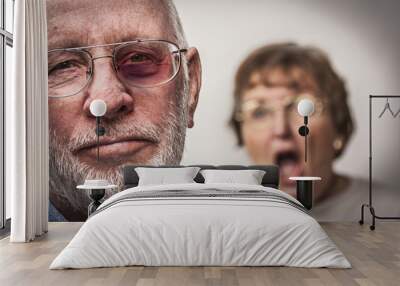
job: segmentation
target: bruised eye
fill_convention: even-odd
[[[144,54],[135,54],[133,55],[129,58],[131,62],[136,63],[138,63],[148,61],[152,61],[152,59],[148,56]]]

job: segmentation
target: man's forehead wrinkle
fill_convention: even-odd
[[[153,4],[154,0],[46,0],[46,7],[48,12],[53,13],[55,11],[63,13],[70,11],[76,11],[79,9],[85,9],[89,8],[92,9],[95,7],[108,6],[108,8],[122,7],[126,8],[128,6],[136,5],[141,4],[143,5]]]
[[[167,18],[167,7],[163,0],[47,0],[47,13],[49,20],[53,16],[64,15],[70,13],[77,15],[85,11],[89,11],[92,17],[95,15],[103,14],[107,17],[107,13],[112,12],[132,13],[133,12],[139,15],[147,14],[151,17],[163,18]],[[90,20],[90,16],[88,20]]]
[[[49,14],[49,49],[58,48],[62,48],[111,43],[133,40],[140,38],[164,39],[175,40],[174,34],[166,26],[170,26],[166,12],[162,12],[153,5],[139,5],[137,1],[131,1],[129,5],[123,9],[117,5],[112,6],[98,5],[94,5],[95,9],[88,7],[87,4],[79,7],[75,5],[76,10],[67,9],[63,8],[52,15]],[[48,2],[61,2],[58,0],[48,0]],[[49,8],[50,11],[55,9]],[[83,0],[81,3],[87,2]],[[149,3],[144,1],[141,3]]]

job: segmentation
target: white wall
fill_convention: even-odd
[[[305,0],[289,1],[255,0],[251,1],[205,0],[201,1],[189,0],[174,0],[181,17],[189,43],[199,49],[203,67],[203,84],[198,107],[195,118],[195,127],[189,131],[184,157],[182,164],[198,163],[233,164],[245,164],[250,163],[244,150],[239,150],[235,145],[235,137],[227,125],[232,105],[233,78],[236,69],[243,58],[254,49],[263,44],[289,40],[305,44],[313,44],[328,52],[338,72],[346,79],[351,96],[350,101],[357,124],[357,130],[345,154],[336,164],[337,169],[350,174],[367,177],[368,173],[368,94],[400,94],[400,23],[398,16],[400,9],[400,1],[376,1],[370,0],[348,1],[309,1]],[[400,117],[393,119],[374,120],[376,129],[374,153],[375,174],[385,180],[394,181],[395,176],[399,177],[400,159]],[[376,101],[377,114],[384,105],[383,101]],[[393,105],[400,109],[400,98]]]

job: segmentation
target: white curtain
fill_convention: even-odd
[[[10,242],[28,242],[48,231],[48,191],[49,187],[48,130],[47,65],[47,29],[45,0],[17,0],[15,4],[14,43],[13,53],[14,59],[13,84],[13,95],[6,99],[6,164],[7,168],[6,179],[6,187],[11,188],[11,233]]]

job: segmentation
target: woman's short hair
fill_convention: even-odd
[[[243,93],[251,87],[251,77],[256,73],[261,71],[266,75],[269,71],[282,70],[289,77],[293,77],[293,69],[300,70],[313,81],[319,95],[322,96],[325,102],[337,133],[342,141],[342,148],[336,152],[336,157],[340,156],[345,148],[354,130],[354,125],[350,110],[347,101],[348,95],[344,81],[334,70],[327,55],[321,50],[315,47],[309,46],[303,46],[293,43],[280,43],[263,46],[251,53],[240,65],[235,76],[234,99],[234,106],[230,120],[230,124],[234,131],[237,137],[237,142],[239,146],[243,145],[243,140],[241,132],[241,123],[238,119],[237,114],[241,107],[241,100]],[[291,81],[297,81],[297,85],[304,85],[306,81],[296,78]]]

